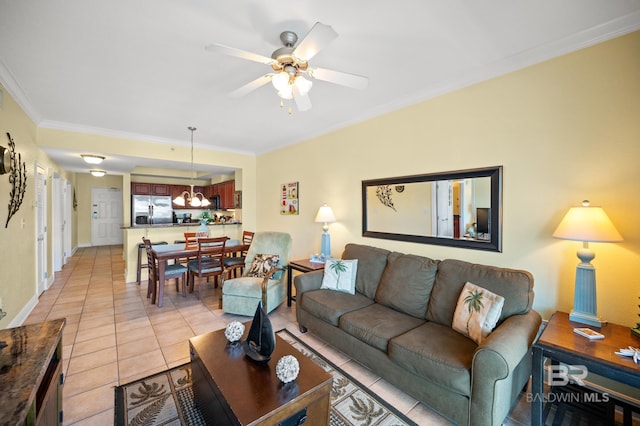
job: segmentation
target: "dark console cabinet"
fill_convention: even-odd
[[[62,373],[62,333],[65,322],[64,318],[8,329],[0,330],[0,385],[0,424],[31,425],[59,425],[63,422],[62,399],[63,378]]]

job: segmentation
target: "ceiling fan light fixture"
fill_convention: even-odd
[[[272,83],[275,89],[279,92],[284,91],[289,85],[289,76],[285,71],[281,71],[273,76],[272,79]]]
[[[293,92],[292,87],[291,85],[287,85],[283,90],[278,91],[278,96],[283,99],[287,99],[288,100],[293,99]]]

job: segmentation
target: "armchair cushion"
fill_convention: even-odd
[[[247,277],[253,277],[262,278],[266,276],[271,270],[277,266],[280,259],[280,255],[262,254],[256,254],[253,260],[249,269],[246,274]]]

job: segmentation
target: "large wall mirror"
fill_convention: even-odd
[[[362,181],[362,220],[364,237],[378,238],[500,252],[502,237],[502,166],[419,175],[377,179]]]

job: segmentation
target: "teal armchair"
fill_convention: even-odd
[[[269,313],[280,305],[286,299],[286,267],[290,259],[292,239],[288,233],[276,232],[256,232],[245,259],[243,276],[225,280],[222,288],[221,307],[225,313],[248,316],[254,316],[258,303],[262,300],[265,312]],[[248,277],[247,274],[254,259],[258,254],[273,255],[279,255],[280,259],[277,268],[273,269],[264,278]],[[227,270],[230,277],[233,268]]]

